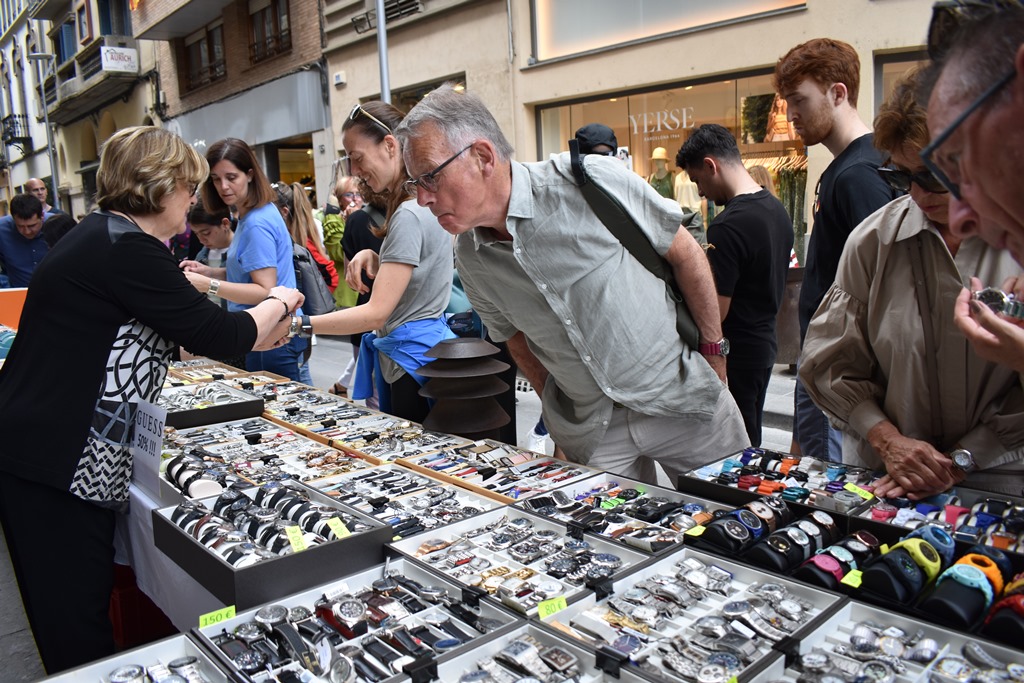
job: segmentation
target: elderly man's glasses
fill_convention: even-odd
[[[392,129],[387,125],[364,109],[358,102],[351,111],[348,117],[349,121],[356,121],[361,114],[384,129],[389,134],[393,134]]]
[[[950,160],[950,169],[948,174],[939,166],[935,159],[935,154],[938,150],[968,118],[978,110],[991,98],[1012,81],[1017,74],[1016,69],[1012,69],[985,91],[921,151],[920,156],[925,166],[935,177],[957,200],[961,199],[959,184],[959,156]]]
[[[438,175],[450,164],[466,151],[471,148],[473,143],[471,143],[463,148],[433,169],[430,173],[423,174],[416,178],[405,182],[404,184],[406,191],[410,194],[414,194],[420,188],[432,193],[437,192],[438,188]]]
[[[914,173],[896,168],[881,167],[876,170],[891,188],[901,192],[909,192],[911,183],[915,183],[925,191],[933,193],[944,193],[948,191],[930,171],[926,170],[918,173]]]

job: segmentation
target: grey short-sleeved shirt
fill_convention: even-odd
[[[401,204],[388,222],[388,232],[382,244],[379,256],[381,263],[400,263],[414,266],[411,279],[403,295],[381,330],[375,332],[380,336],[385,336],[404,323],[419,320],[440,318],[449,302],[454,265],[451,236],[443,230],[429,209],[420,206],[412,199]],[[392,383],[402,373],[399,367],[381,354],[385,380]]]
[[[644,414],[709,420],[724,385],[700,354],[686,350],[675,328],[675,307],[663,283],[635,260],[598,219],[573,181],[567,153],[550,161],[526,164],[512,162],[512,187],[506,224],[513,241],[498,241],[493,231],[479,227],[460,236],[456,244],[457,265],[467,294],[495,340],[505,340],[522,330],[531,349],[550,374],[543,396],[545,423],[570,458],[584,463],[603,438],[615,401]],[[666,254],[679,228],[683,212],[673,200],[662,198],[640,178],[609,157],[585,157],[588,176],[615,195],[644,231],[659,253]]]

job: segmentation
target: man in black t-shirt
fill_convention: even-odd
[[[716,124],[701,125],[681,148],[676,157],[676,165],[685,170],[697,185],[700,195],[725,208],[713,220],[708,229],[708,257],[715,277],[723,331],[730,345],[727,367],[729,389],[740,409],[752,446],[761,444],[761,421],[767,388],[777,353],[776,320],[782,300],[794,237],[791,219],[780,201],[757,183],[744,168],[735,137],[725,128]]]
[[[875,170],[885,162],[881,153],[874,149],[872,131],[861,119],[856,109],[859,90],[859,55],[849,44],[831,39],[814,39],[793,48],[777,63],[774,76],[775,90],[787,103],[787,117],[807,146],[822,143],[835,157],[819,180],[813,210],[813,227],[806,255],[803,281],[798,309],[802,344],[809,322],[835,278],[839,260],[849,233],[869,215],[895,198],[894,192]],[[842,461],[840,432],[829,425],[827,417],[810,399],[799,380],[795,387],[794,452],[835,461]]]

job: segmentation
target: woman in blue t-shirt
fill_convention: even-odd
[[[249,145],[240,139],[228,138],[214,143],[207,151],[206,158],[210,166],[210,175],[202,187],[203,204],[213,212],[228,207],[236,212],[238,220],[235,236],[227,253],[226,268],[215,268],[188,260],[182,262],[181,266],[194,286],[201,292],[214,294],[228,301],[229,311],[245,310],[264,300],[273,286],[295,287],[292,241],[283,219],[274,202],[276,195]],[[281,347],[267,351],[246,354],[246,369],[252,371],[270,371],[307,384],[312,384],[305,353],[310,342],[297,336]]]

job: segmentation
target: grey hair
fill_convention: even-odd
[[[408,113],[403,121],[395,128],[394,133],[404,149],[425,123],[430,123],[437,127],[452,150],[464,147],[482,138],[492,142],[500,159],[504,162],[510,161],[514,150],[502,132],[495,119],[479,97],[470,93],[455,91],[453,82],[448,82],[429,93]]]
[[[935,65],[935,70],[943,75],[953,90],[951,94],[960,99],[972,99],[978,96],[998,78],[1014,67],[1017,51],[1024,42],[1024,7],[993,11],[978,19],[964,21],[951,38],[941,63]],[[1009,90],[1004,90],[1002,97],[1010,97]]]

